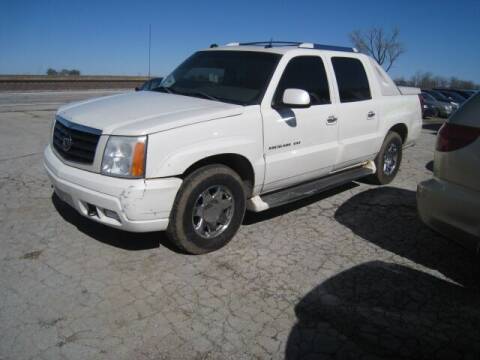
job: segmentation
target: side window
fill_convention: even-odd
[[[332,57],[332,63],[336,77],[341,101],[342,103],[359,101],[371,99],[371,94],[367,76],[363,65],[360,60],[354,58],[338,57]]]
[[[312,105],[327,104],[331,103],[330,98],[328,82],[323,62],[321,58],[316,56],[299,56],[290,60],[283,73],[277,88],[274,98],[274,104],[281,104],[284,91],[288,88],[292,88],[301,89],[307,91],[310,95]]]

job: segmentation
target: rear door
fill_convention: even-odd
[[[340,169],[363,161],[372,158],[377,150],[379,118],[379,107],[377,102],[373,99],[370,81],[363,63],[359,58],[343,56],[332,56],[331,61],[335,75],[340,103],[338,111],[339,149],[338,158],[334,169]]]
[[[266,163],[265,183],[263,193],[328,174],[333,169],[338,150],[336,110],[338,105],[334,104],[331,97],[332,91],[331,82],[324,66],[324,59],[319,55],[301,55],[288,59],[284,58],[279,65],[279,70],[283,64],[285,68],[276,86],[274,85],[275,77],[272,81],[273,89],[269,89],[271,96],[266,95],[261,109],[264,127],[264,151]],[[288,88],[302,89],[309,93],[311,100],[311,106],[307,108],[290,108],[282,103],[283,92]]]

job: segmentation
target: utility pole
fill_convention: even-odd
[[[149,24],[149,37],[148,54],[148,79],[150,79],[150,75],[151,59],[151,24]]]

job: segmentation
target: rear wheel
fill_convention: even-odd
[[[178,193],[172,210],[167,233],[174,244],[191,254],[201,254],[216,250],[227,244],[233,237],[242,223],[246,204],[246,195],[242,180],[236,172],[224,165],[209,165],[199,169],[188,175]]]
[[[398,133],[391,131],[387,135],[375,160],[376,169],[376,173],[369,177],[369,180],[373,183],[381,185],[390,183],[395,177],[398,172],[402,159],[402,148],[403,144],[402,139]]]

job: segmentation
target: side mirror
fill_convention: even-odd
[[[140,87],[136,86],[138,87],[135,87],[135,91],[140,91]]]
[[[304,108],[309,107],[311,103],[310,96],[307,91],[300,89],[289,88],[284,91],[282,99],[283,104],[289,107],[296,108]]]

